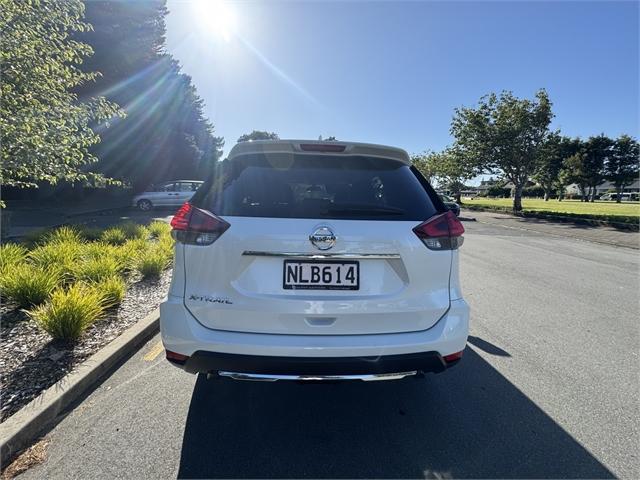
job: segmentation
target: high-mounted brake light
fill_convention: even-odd
[[[323,152],[331,152],[335,153],[344,152],[346,147],[345,145],[340,145],[332,144],[323,143],[319,144],[301,144],[300,149],[304,151]]]
[[[451,250],[459,248],[463,243],[464,227],[452,211],[448,211],[445,213],[437,215],[424,222],[413,229],[416,234],[429,249],[434,250]]]
[[[209,245],[216,241],[230,226],[230,224],[211,213],[205,210],[195,207],[187,201],[177,212],[171,221],[172,231],[173,238],[182,243],[196,245]]]

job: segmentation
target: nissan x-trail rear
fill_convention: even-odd
[[[391,147],[354,143],[280,140],[238,143],[188,203],[183,205],[171,222],[176,243],[174,272],[168,299],[161,306],[161,332],[168,360],[190,373],[202,372],[214,377],[262,380],[391,379],[442,371],[459,361],[467,341],[469,309],[461,295],[458,272],[458,248],[462,245],[464,228],[452,212],[448,210],[422,175],[412,166],[405,151]]]

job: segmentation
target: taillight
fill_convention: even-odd
[[[188,356],[167,350],[166,351],[166,359],[172,362],[184,365],[189,358],[189,356]]]
[[[443,358],[446,363],[452,363],[457,361],[461,359],[463,355],[464,350],[462,351],[456,352],[452,354],[446,355]]]
[[[172,231],[173,238],[182,243],[196,245],[209,245],[216,241],[230,226],[230,224],[211,213],[205,210],[195,207],[187,201],[177,212],[171,221]]]
[[[463,243],[463,239],[464,227],[451,210],[447,212],[433,217],[414,228],[413,230],[416,234],[429,249],[434,250],[451,250],[459,248]]]

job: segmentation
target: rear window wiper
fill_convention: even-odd
[[[339,215],[392,215],[401,215],[406,214],[404,210],[399,208],[393,207],[373,206],[375,205],[368,206],[362,205],[364,206],[346,206],[342,207],[338,206],[330,207],[323,211],[322,214]]]

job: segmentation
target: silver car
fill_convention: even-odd
[[[203,182],[195,180],[176,180],[152,186],[149,190],[141,193],[135,196],[132,201],[132,205],[143,211],[148,211],[155,207],[179,206],[191,199],[195,192]]]

